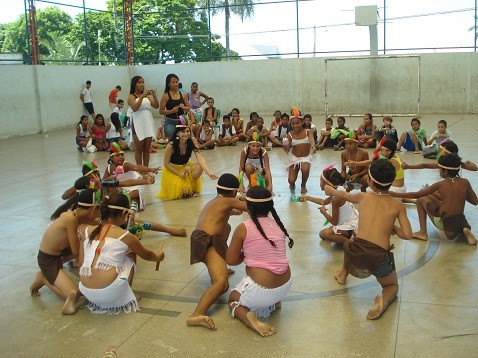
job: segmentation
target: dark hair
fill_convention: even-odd
[[[331,117],[327,117],[329,118],[326,118],[325,122],[329,122],[332,123],[333,126],[333,118]]]
[[[201,126],[206,123],[206,124],[210,124],[210,121],[207,119],[203,119],[202,122]]]
[[[288,233],[280,219],[274,207],[274,203],[272,199],[264,202],[252,202],[247,199],[247,206],[250,216],[252,220],[255,224],[258,230],[265,239],[268,240],[273,247],[277,247],[275,243],[267,237],[265,233],[258,220],[258,216],[268,216],[269,211],[277,223],[289,240],[288,244],[289,248],[293,248],[294,242]],[[247,197],[254,199],[259,199],[272,198],[271,192],[267,189],[260,186],[254,186],[249,189],[247,193]]]
[[[240,114],[240,110],[237,108],[233,108],[231,111],[231,116],[233,111],[237,111],[238,114]]]
[[[83,164],[82,168],[82,172],[83,176],[87,175],[85,174],[91,171],[92,170],[91,167],[86,164]],[[96,170],[99,174],[99,169],[95,166],[97,165],[93,163],[95,162],[82,162],[85,163],[91,163],[92,165],[92,166],[96,167]]]
[[[178,88],[182,89],[183,85],[180,81],[178,84]]]
[[[115,218],[121,215],[126,210],[130,209],[130,203],[129,199],[125,194],[121,193],[112,193],[108,198],[108,196],[104,198],[100,206],[100,224],[94,229],[89,237],[89,241],[90,243],[100,234],[101,230],[107,219],[111,218]],[[124,209],[109,208],[108,205],[124,208]]]
[[[212,97],[208,97],[207,100],[212,100],[214,103],[214,98]]]
[[[88,81],[87,79],[86,84],[91,84],[92,83],[89,79]]]
[[[367,113],[365,114],[364,115],[364,116],[368,116],[370,120],[374,121],[373,120],[373,117],[371,113]]]
[[[448,173],[448,177],[453,178],[459,175],[459,172],[461,168],[461,159],[457,154],[453,153],[445,156],[441,156],[438,161],[438,164],[441,165],[448,167],[455,167],[459,169],[455,170],[440,168],[440,169],[445,171]]]
[[[376,160],[371,163],[369,169],[372,177],[379,182],[384,183],[391,183],[385,186],[378,184],[372,180],[377,188],[380,190],[388,190],[392,184],[395,178],[396,174],[395,168],[392,163],[387,160]]]
[[[117,104],[119,104],[123,103],[124,105],[124,100],[120,99],[117,101]]]
[[[343,116],[338,116],[337,118],[337,122],[339,119],[343,119],[345,123],[345,117]]]
[[[444,128],[447,128],[447,124],[446,120],[440,120],[439,119],[438,124],[442,124],[446,127]]]
[[[186,130],[187,127],[179,126],[181,127],[176,127],[173,135],[170,139],[169,141],[172,142],[173,150],[174,153],[180,153],[179,143],[179,139],[178,134],[182,131]],[[184,154],[188,157],[190,157],[193,151],[197,149],[194,144],[191,138],[191,137],[187,139],[186,146],[186,154]]]
[[[252,120],[252,117],[255,115],[257,118],[259,116],[257,112],[251,112],[250,115],[250,120]]]
[[[283,118],[285,118],[289,119],[290,118],[288,114],[284,112],[283,114],[282,112],[281,119]]]
[[[310,114],[306,114],[303,116],[304,120],[308,118],[311,120],[312,120],[312,118]]]
[[[74,210],[78,207],[78,203],[79,191],[82,190],[87,189],[90,182],[90,178],[83,176],[75,181],[74,187],[76,191],[72,197],[71,197],[58,207],[52,214],[50,218],[51,221],[55,220],[60,217],[61,214],[69,210]]]
[[[89,119],[88,118],[88,116],[86,115],[82,115],[80,118],[80,119],[77,125],[81,124],[82,120],[85,118]]]
[[[384,118],[383,116],[383,121],[387,120],[391,122],[393,122],[393,118],[389,116],[385,116]]]
[[[128,93],[133,94],[134,94],[135,90],[135,87],[137,83],[141,78],[142,80],[142,77],[140,76],[135,76],[131,79],[130,86],[130,92]]]
[[[225,173],[220,176],[218,180],[217,185],[229,188],[235,188],[230,190],[220,188],[216,188],[218,194],[221,195],[226,196],[230,196],[232,195],[234,191],[238,189],[240,185],[239,180],[236,176],[230,173]]]
[[[265,170],[263,162],[263,150],[262,145],[258,153],[261,166],[261,172],[260,170],[261,175],[265,175]],[[249,159],[250,145],[247,145],[246,153],[246,162],[248,157]],[[243,169],[242,167],[242,169],[245,173],[245,167],[246,163],[245,161]]]
[[[230,120],[231,119],[229,115],[228,114],[224,114],[226,115],[223,115],[223,120]]]
[[[120,85],[117,85],[116,88],[116,90],[117,88],[120,92],[121,90],[122,89]]]
[[[279,112],[279,114],[283,113],[279,110],[275,110],[277,111],[274,111],[274,117],[276,113]]]
[[[390,150],[391,151],[389,156],[388,159],[390,159],[395,155],[397,144],[393,139],[386,139],[381,146],[386,148]]]
[[[121,131],[121,123],[119,118],[119,114],[116,112],[112,112],[110,116],[111,121],[115,128],[117,132]]]
[[[197,82],[193,82],[192,81],[191,86],[195,85],[199,85],[198,84]]]
[[[169,83],[172,78],[176,78],[179,82],[179,77],[175,74],[173,73],[171,73],[167,75],[165,82],[165,88],[164,93],[166,93],[170,91],[170,88]]]
[[[340,174],[336,168],[331,168],[331,169],[323,171],[323,175],[326,180],[335,186],[338,186],[343,184],[345,180],[344,179]]]
[[[442,147],[453,154],[458,154],[458,147],[455,142],[451,141],[445,141],[447,142],[443,143]]]
[[[416,122],[420,125],[421,125],[421,123],[419,119],[415,117],[415,119],[414,117],[411,121],[411,123]]]

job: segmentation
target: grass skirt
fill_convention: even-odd
[[[159,199],[164,200],[172,200],[190,197],[196,194],[200,193],[202,185],[202,176],[195,180],[192,176],[192,172],[197,164],[190,161],[186,164],[182,165],[171,164],[175,169],[181,173],[185,172],[185,167],[189,167],[190,171],[182,178],[173,173],[165,167],[163,167],[161,179],[161,191],[155,196]]]

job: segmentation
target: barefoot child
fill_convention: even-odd
[[[40,296],[39,289],[45,285],[57,295],[65,301],[62,311],[63,314],[75,314],[76,310],[75,305],[79,294],[77,285],[73,283],[62,268],[64,263],[78,256],[79,250],[79,242],[77,232],[79,224],[86,223],[93,223],[99,214],[98,210],[98,205],[95,201],[95,192],[91,190],[83,190],[78,197],[78,206],[75,210],[62,213],[59,218],[51,222],[44,234],[41,242],[38,257],[38,263],[40,270],[36,275],[35,279],[30,288],[31,296]]]
[[[288,155],[288,161],[287,165],[288,169],[288,177],[289,187],[291,190],[295,190],[295,184],[300,170],[302,174],[301,189],[301,193],[304,194],[307,192],[306,184],[309,176],[312,157],[311,152],[315,154],[316,150],[312,131],[305,129],[303,119],[297,109],[298,114],[291,118],[292,131],[287,136],[290,146],[284,146],[284,150]]]
[[[353,162],[361,162],[369,160],[369,155],[365,150],[358,148],[359,141],[354,133],[351,137],[347,136],[344,140],[346,150],[341,153],[341,175],[345,182],[345,187],[348,192],[354,189],[360,189],[364,192],[367,186],[367,181],[366,177],[367,173],[368,165],[349,167],[348,168],[346,163]]]
[[[80,249],[79,262],[81,266],[79,271],[80,277],[79,290],[89,300],[88,307],[92,313],[103,314],[119,314],[122,310],[128,313],[138,310],[137,298],[131,288],[137,255],[146,260],[158,263],[164,260],[165,255],[161,248],[155,253],[142,245],[138,238],[120,227],[128,220],[130,201],[124,193],[114,193],[103,199],[100,209],[101,215],[101,221],[99,225],[87,225],[79,227],[80,239]]]
[[[251,140],[241,153],[239,167],[239,175],[241,175],[241,171],[246,176],[249,183],[248,188],[253,187],[251,176],[255,176],[259,173],[265,180],[266,187],[272,194],[272,177],[270,167],[269,155],[266,150],[262,147],[260,136],[254,135],[254,140]],[[239,190],[244,193],[244,187],[242,182]]]
[[[360,204],[360,213],[356,238],[352,238],[344,243],[344,266],[335,273],[335,278],[339,284],[345,285],[348,274],[360,278],[364,278],[373,274],[382,287],[382,295],[376,296],[374,305],[367,315],[368,320],[378,319],[398,293],[398,283],[393,256],[391,252],[390,237],[392,232],[401,238],[407,240],[411,238],[412,234],[410,223],[407,217],[405,207],[403,203],[391,197],[388,191],[395,177],[395,169],[389,161],[383,160],[376,160],[369,166],[369,186],[373,192],[352,194],[334,189],[330,185],[325,188],[326,194],[340,197],[356,204]],[[395,225],[395,221],[398,217],[400,226]]]
[[[301,197],[301,201],[309,201],[321,205],[320,212],[331,225],[320,231],[319,235],[321,239],[341,244],[350,239],[353,235],[357,228],[358,222],[358,213],[351,203],[340,197],[330,196],[325,199],[315,198],[307,195]],[[335,189],[344,182],[337,169],[329,167],[323,171],[320,181],[321,190],[324,190],[326,185],[332,186]]]
[[[229,287],[228,278],[228,271],[225,259],[227,248],[227,241],[231,228],[228,222],[230,216],[234,209],[241,211],[246,211],[247,207],[245,202],[236,199],[236,195],[239,187],[239,180],[232,174],[227,173],[222,175],[218,180],[217,187],[218,196],[207,203],[199,215],[196,228],[191,235],[191,254],[190,265],[201,262],[206,265],[211,279],[211,286],[204,291],[194,311],[185,322],[190,326],[203,326],[207,328],[215,330],[217,328],[212,318],[207,315],[207,311],[216,301],[219,297],[227,291]]]
[[[477,241],[471,230],[471,228],[466,219],[464,213],[465,202],[467,201],[473,205],[478,205],[478,199],[468,180],[464,178],[460,178],[458,174],[461,168],[461,158],[455,154],[450,154],[440,157],[438,164],[441,177],[445,179],[431,185],[427,188],[417,192],[405,193],[395,193],[394,196],[405,198],[418,198],[416,205],[418,213],[420,226],[420,231],[413,233],[413,237],[422,240],[428,240],[427,229],[427,223],[426,219],[427,215],[435,226],[439,229],[444,231],[446,236],[450,240],[454,240],[463,233],[470,245],[477,245]]]
[[[269,324],[259,321],[259,318],[267,318],[276,308],[280,307],[281,301],[289,291],[292,283],[289,261],[286,255],[286,243],[285,236],[289,239],[288,245],[291,249],[294,243],[276,212],[270,191],[260,186],[255,186],[249,190],[246,197],[247,207],[250,218],[238,226],[234,232],[230,246],[227,251],[226,258],[227,263],[231,265],[238,265],[244,262],[246,266],[246,275],[238,285],[231,292],[229,298],[229,307],[232,316],[241,320],[245,325],[259,333],[262,337],[274,335],[278,331]],[[268,217],[270,212],[274,218]]]

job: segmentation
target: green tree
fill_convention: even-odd
[[[36,14],[37,24],[37,29],[40,52],[40,55],[49,55],[49,49],[42,44],[47,43],[52,41],[49,34],[55,33],[60,36],[68,34],[72,23],[72,18],[66,13],[56,7],[48,7],[42,10],[37,10]],[[26,33],[25,15],[22,15],[14,22],[7,24],[4,33],[5,36],[2,47],[2,51],[9,52],[17,52],[28,53],[28,39]]]
[[[155,62],[163,63],[173,60],[177,62],[210,61],[210,59],[217,60],[224,56],[224,47],[218,42],[219,36],[211,35],[209,44],[209,34],[206,13],[195,9],[196,0],[138,0],[133,2],[133,24],[135,55],[136,62],[146,63]]]
[[[230,51],[230,43],[229,39],[230,35],[230,24],[229,24],[231,13],[236,15],[240,17],[242,22],[246,18],[252,18],[254,14],[254,0],[199,0],[200,5],[204,8],[209,8],[212,15],[215,15],[224,10],[225,16],[225,25],[226,47],[226,58],[229,58],[231,54]]]

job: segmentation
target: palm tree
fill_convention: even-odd
[[[246,18],[252,18],[254,13],[254,0],[201,0],[200,5],[210,11],[211,15],[217,15],[220,11],[224,10],[225,14],[225,23],[226,45],[226,58],[229,59],[230,54],[229,33],[230,31],[229,26],[229,22],[231,13],[239,16],[242,22]]]

